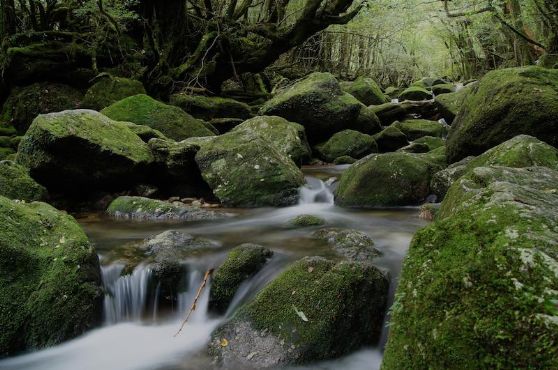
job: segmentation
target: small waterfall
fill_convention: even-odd
[[[202,283],[205,274],[205,270],[195,268],[189,273],[188,280],[188,285],[186,291],[178,295],[178,310],[177,315],[181,318],[185,317],[185,316],[192,306],[196,297],[198,290]],[[189,322],[196,323],[202,323],[207,321],[208,317],[207,313],[208,311],[209,295],[211,287],[211,279],[210,279],[204,289],[198,300],[195,310],[189,320]]]
[[[299,205],[307,204],[322,203],[332,205],[334,204],[334,196],[330,188],[332,184],[335,180],[335,178],[331,178],[325,182],[321,180],[314,177],[306,176],[306,183],[299,191]]]
[[[141,265],[135,268],[131,275],[120,276],[125,265],[117,264],[102,267],[102,276],[103,282],[106,292],[104,302],[104,315],[106,324],[113,324],[124,321],[135,321],[140,320],[147,305],[148,290],[148,286],[151,279],[152,272],[148,267]]]

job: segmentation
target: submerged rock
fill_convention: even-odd
[[[417,205],[424,201],[430,193],[429,181],[432,175],[443,167],[431,153],[421,154],[414,154],[402,152],[396,152],[369,156],[358,161],[350,167],[342,174],[336,193],[335,203],[341,206],[365,208],[370,207],[400,206]]]
[[[298,189],[304,182],[304,177],[302,173],[292,160],[275,149],[274,145],[255,133],[241,130],[228,133],[199,143],[200,148],[195,157],[203,178],[212,190],[214,194],[224,205],[238,207],[279,206],[295,204],[298,199]]]
[[[211,352],[221,365],[230,366],[265,368],[304,363],[338,357],[366,345],[371,345],[377,341],[381,332],[384,312],[387,300],[388,279],[374,266],[350,262],[337,263],[318,257],[308,257],[296,262],[259,293],[254,300],[241,308],[232,319],[214,332],[209,346]]]
[[[316,146],[315,149],[319,158],[327,162],[333,162],[337,157],[349,156],[356,159],[359,159],[367,155],[378,151],[378,147],[373,137],[353,130],[345,130],[335,134],[327,141]]]
[[[114,77],[107,75],[98,80],[97,82],[88,89],[82,102],[81,107],[87,109],[91,109],[99,111],[119,101],[128,97],[140,94],[147,94],[143,85],[140,81],[119,77]]]
[[[166,136],[175,140],[182,140],[190,137],[209,136],[214,136],[213,131],[207,128],[203,122],[191,116],[179,108],[175,106],[165,104],[143,94],[139,94],[121,100],[105,108],[101,112],[113,120],[131,122],[140,125],[148,126],[161,132]]]
[[[312,234],[313,238],[325,241],[334,249],[336,253],[344,257],[350,261],[359,262],[369,262],[382,254],[375,248],[373,240],[366,234],[360,231],[351,229],[328,228],[326,229],[320,229]]]
[[[388,126],[383,130],[379,133],[373,136],[373,137],[377,144],[379,152],[392,152],[397,150],[408,145],[409,143],[406,135],[400,130],[394,126]]]
[[[213,276],[209,301],[209,308],[224,314],[241,284],[261,270],[266,263],[273,255],[272,251],[259,245],[246,243],[238,246],[232,249],[223,263],[215,272]]]
[[[44,200],[47,196],[47,190],[30,177],[28,169],[11,161],[3,160],[5,161],[0,161],[0,195],[12,199],[17,199],[27,201],[33,201]]]
[[[0,121],[13,125],[17,130],[19,134],[24,134],[27,130],[35,118],[40,114],[52,113],[66,110],[79,108],[83,95],[77,90],[69,86],[61,84],[46,82],[42,82],[27,86],[14,88],[4,104],[0,117]]]
[[[558,299],[558,232],[556,228],[558,221],[558,172],[544,167],[514,168],[493,166],[476,168],[456,182],[449,190],[434,224],[416,233],[404,263],[392,310],[389,336],[383,362],[384,369],[451,368],[458,364],[462,369],[495,368],[555,368],[558,356],[557,303]]]
[[[388,98],[384,95],[380,87],[373,79],[365,77],[360,77],[353,81],[349,81],[341,82],[340,85],[343,91],[350,94],[356,98],[362,103],[367,106],[372,105],[377,105],[382,104],[388,102]]]
[[[520,134],[527,134],[538,138],[553,146],[558,146],[558,70],[553,70],[533,66],[529,67],[504,69],[488,72],[471,90],[453,124],[448,137],[448,160],[452,163],[471,155],[478,155],[499,144]]]
[[[258,135],[269,141],[280,153],[287,156],[293,160],[296,164],[301,165],[310,161],[311,151],[307,141],[305,131],[303,126],[296,123],[287,121],[283,118],[276,116],[259,116],[254,118],[250,119],[235,127],[232,131],[237,132],[242,131]]]
[[[253,116],[252,115],[250,107],[246,104],[233,99],[220,97],[210,97],[198,95],[192,95],[183,93],[179,93],[170,96],[170,104],[177,106],[194,117],[206,120],[211,120],[215,118],[234,118],[247,119]]]
[[[153,156],[147,144],[131,130],[128,123],[114,121],[99,113],[91,110],[75,110],[41,115],[37,117],[20,143],[17,162],[30,169],[31,176],[53,192],[82,196],[90,191],[105,190],[121,190],[144,180],[153,161]]]
[[[339,131],[350,128],[350,123],[357,121],[362,105],[358,100],[348,93],[344,93],[335,77],[329,73],[315,72],[296,84],[281,91],[273,98],[264,104],[260,111],[261,115],[275,115],[283,117],[290,121],[297,122],[304,126],[310,142],[314,143],[322,141]]]
[[[320,217],[312,215],[305,214],[303,215],[299,215],[291,219],[287,222],[288,225],[292,227],[306,227],[321,226],[325,224],[326,224],[326,220]]]
[[[72,217],[44,203],[34,203],[26,204],[10,200],[0,195],[0,313],[0,356],[10,355],[20,351],[40,348],[53,345],[80,335],[101,321],[103,293],[102,292],[99,263],[95,250],[90,244],[86,235]]]
[[[137,220],[141,221],[170,220],[197,221],[212,220],[230,216],[228,213],[199,208],[199,207],[188,206],[180,202],[170,202],[142,197],[128,196],[120,196],[111,202],[107,209],[107,213],[112,216],[118,218]]]

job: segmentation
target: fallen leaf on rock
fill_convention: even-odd
[[[296,308],[297,307],[293,305],[293,308],[298,316],[305,322],[307,322],[309,321],[305,314],[303,313],[305,312],[300,311]]]
[[[228,346],[229,342],[226,338],[222,338],[224,339],[221,339],[220,343],[221,347],[224,347]]]

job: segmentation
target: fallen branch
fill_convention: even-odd
[[[198,301],[203,291],[203,290],[206,286],[208,281],[214,270],[215,269],[211,268],[207,270],[205,274],[202,282],[198,289],[198,290],[192,305],[189,311],[180,328],[174,336],[175,337],[179,335],[188,321],[193,312],[196,310]]]

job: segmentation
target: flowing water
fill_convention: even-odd
[[[383,255],[375,261],[378,266],[389,271],[392,278],[391,295],[412,235],[425,223],[418,218],[418,210],[414,208],[375,210],[347,210],[335,206],[333,196],[335,180],[347,166],[304,168],[307,184],[300,191],[299,204],[285,208],[265,208],[245,210],[233,210],[238,216],[226,220],[199,222],[167,222],[145,223],[112,220],[101,214],[87,215],[77,218],[98,250],[102,266],[102,277],[106,292],[104,303],[104,325],[64,344],[0,361],[0,369],[75,370],[137,370],[146,369],[177,370],[212,369],[211,360],[204,353],[213,329],[233,313],[243,303],[249,300],[291,262],[304,256],[319,255],[331,258],[338,258],[326,244],[309,238],[312,230],[288,228],[287,221],[298,215],[309,214],[321,217],[331,226],[359,229],[370,235]],[[153,272],[147,264],[139,262],[130,274],[123,275],[127,262],[138,259],[134,245],[148,237],[170,229],[177,230],[213,240],[216,248],[199,252],[183,262],[185,267],[184,288],[171,307],[159,307],[161,297],[160,287],[154,282]],[[257,275],[243,283],[223,317],[213,317],[207,313],[210,286],[206,287],[199,299],[197,307],[180,335],[174,336],[193,301],[207,269],[219,265],[231,248],[245,242],[260,244],[275,250],[274,256]],[[293,369],[326,369],[367,370],[378,369],[381,363],[381,346],[385,341],[385,331],[379,348],[365,348],[343,358]]]

